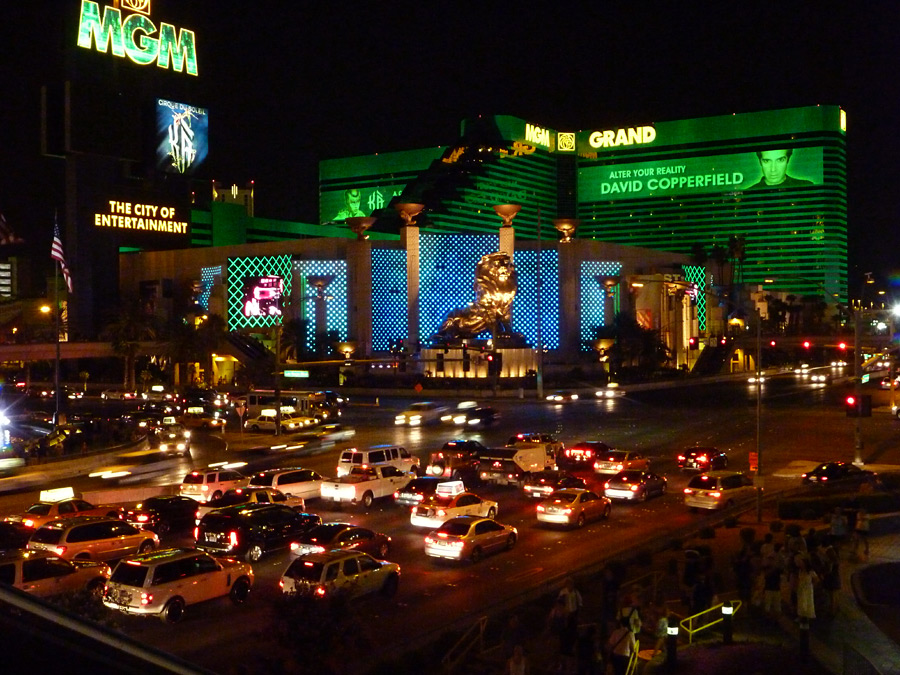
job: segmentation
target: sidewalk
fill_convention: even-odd
[[[761,609],[744,604],[734,616],[732,645],[724,645],[720,624],[695,635],[691,645],[683,629],[680,636],[676,668],[669,670],[663,652],[638,662],[637,674],[690,673],[694,675],[759,675],[782,672],[792,675],[819,675],[838,674],[887,675],[900,672],[900,647],[879,628],[878,622],[895,635],[900,634],[900,606],[893,611],[860,603],[854,594],[854,575],[864,568],[885,563],[897,563],[900,570],[900,533],[870,538],[870,558],[864,562],[850,560],[849,551],[844,551],[841,563],[842,586],[837,599],[838,610],[834,619],[826,619],[816,606],[818,618],[810,625],[808,653],[803,650],[801,631],[794,619],[785,614],[775,618],[764,614]],[[683,572],[684,550],[696,545],[710,546],[713,554],[714,573],[720,584],[716,592],[720,601],[737,599],[735,579],[731,564],[734,555],[740,548],[740,529],[752,527],[761,541],[775,515],[768,514],[759,525],[753,512],[740,517],[735,527],[716,527],[714,538],[685,540],[681,551],[665,551],[654,555],[648,566],[630,565],[622,589],[627,589],[630,581],[654,572],[664,572],[671,559],[679,560],[679,577]],[[532,674],[555,673],[559,660],[556,640],[545,631],[549,600],[520,608],[519,613]],[[580,621],[582,626],[599,620],[602,594],[599,578],[576,578],[576,583],[585,601]],[[503,672],[499,650],[495,649],[478,667],[473,664],[466,672],[498,673]],[[641,651],[652,650],[655,639],[643,632],[639,637]],[[821,528],[821,522],[798,521],[804,534],[810,527]],[[686,616],[686,608],[673,608],[679,615]],[[775,542],[783,542],[784,533],[775,534]],[[874,622],[864,611],[864,606],[876,618]]]

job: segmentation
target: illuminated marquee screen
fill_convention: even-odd
[[[144,202],[111,199],[106,201],[104,207],[95,211],[92,216],[93,227],[131,232],[162,233],[184,235],[189,234],[189,223],[181,217],[174,206],[148,203]]]
[[[156,105],[156,141],[155,160],[157,169],[162,172],[186,175],[193,175],[204,162],[208,154],[208,113],[206,109],[158,98]]]
[[[252,327],[266,327],[281,324],[285,299],[290,297],[292,280],[291,269],[291,257],[287,255],[237,258],[229,258],[228,263],[227,300],[227,309],[229,330]]]
[[[823,184],[823,153],[821,147],[761,151],[762,159],[755,151],[713,156],[693,157],[647,162],[622,162],[582,168],[579,172],[579,196],[584,201],[609,200],[744,190],[776,189],[782,187],[796,187]]]

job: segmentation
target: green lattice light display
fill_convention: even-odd
[[[279,324],[282,318],[281,313],[266,313],[256,316],[249,316],[245,313],[247,285],[255,279],[266,277],[279,277],[284,284],[280,294],[282,303],[290,298],[292,277],[290,255],[228,258],[227,307],[229,331],[245,328],[267,327]]]
[[[692,266],[684,265],[683,269],[686,281],[697,285],[696,307],[697,311],[698,325],[700,331],[706,331],[708,314],[707,307],[707,294],[708,290],[707,273],[705,266]]]

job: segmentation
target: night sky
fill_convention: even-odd
[[[895,3],[730,3],[594,2],[589,8],[573,3],[286,2],[216,3],[196,0],[188,5],[197,36],[203,94],[192,103],[210,108],[210,158],[207,176],[228,183],[255,180],[257,216],[316,222],[319,159],[450,144],[458,137],[461,119],[474,115],[510,114],[553,129],[572,130],[648,124],[667,120],[817,104],[840,104],[848,113],[850,283],[866,270],[900,279],[899,236],[895,221],[900,199],[894,175],[900,142],[896,123],[900,94],[900,21]],[[59,163],[37,160],[36,111],[31,33],[21,23],[5,21],[0,33],[6,46],[0,72],[8,96],[2,107],[3,134],[0,208],[17,232],[36,227],[47,207],[42,181],[60,176]],[[154,0],[160,16],[173,0]]]

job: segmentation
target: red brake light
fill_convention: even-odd
[[[537,512],[543,512],[545,511],[545,507],[543,505],[539,504],[538,504],[536,508]]]
[[[394,500],[395,499],[399,499],[399,492],[395,492],[393,495]]]
[[[442,517],[446,515],[446,513],[443,509],[439,509],[435,514],[441,517]]]
[[[141,605],[147,605],[152,603],[153,599],[153,598],[152,594],[145,593],[141,593]]]
[[[53,549],[56,554],[61,557],[63,556],[66,550],[66,547],[62,546],[58,546]]]
[[[315,593],[317,596],[322,597],[326,594],[326,589],[322,586],[317,586]]]
[[[684,488],[684,493],[687,494],[691,494],[693,493],[693,489],[689,488],[685,487],[687,488]]]
[[[635,492],[637,491],[639,486],[636,484],[634,484],[630,486],[630,490],[633,492]]]
[[[705,455],[701,455],[697,457],[697,460],[700,462],[706,462],[708,461],[708,457]]]
[[[142,514],[137,517],[138,522],[145,522],[149,520],[149,516],[145,514]]]
[[[240,488],[236,488],[235,491],[238,494],[242,494],[243,490]]]
[[[713,492],[710,492],[709,495],[717,499],[721,497],[721,492],[717,491]]]
[[[236,531],[231,531],[229,534],[229,538],[230,544],[232,548],[237,547],[238,543],[238,535]]]
[[[604,485],[604,489],[608,489],[610,485],[610,483],[609,482],[605,482]]]
[[[194,530],[194,535],[195,541],[199,539],[199,527],[195,527]]]

